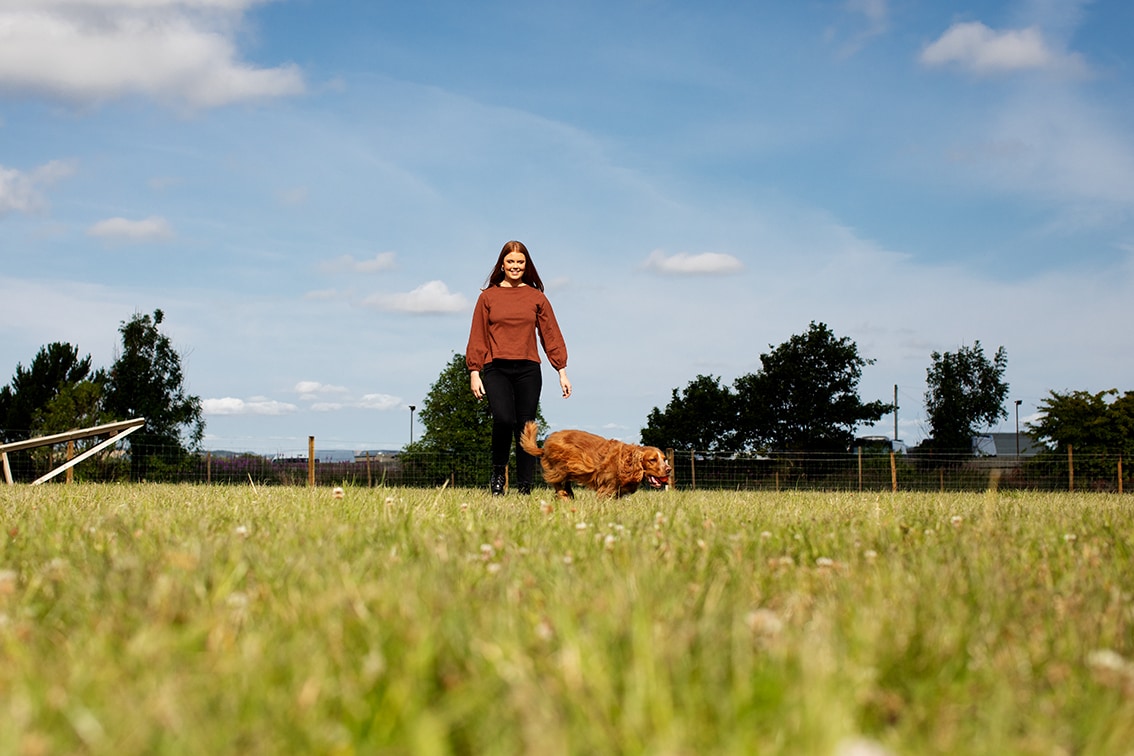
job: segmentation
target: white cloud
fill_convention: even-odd
[[[85,103],[136,95],[183,103],[195,108],[215,107],[242,101],[299,94],[305,89],[302,75],[294,64],[262,69],[240,61],[233,39],[242,14],[258,0],[87,0],[81,4],[68,0],[7,0],[0,11],[0,89],[29,92]]]
[[[315,402],[310,407],[311,410],[317,412],[331,412],[341,410],[345,406],[341,403],[335,402]]]
[[[29,213],[43,209],[47,204],[41,190],[74,172],[74,165],[65,161],[52,161],[29,172],[24,172],[0,165],[0,217],[13,212]]]
[[[961,22],[953,25],[938,39],[925,47],[920,54],[921,63],[930,66],[943,66],[953,64],[976,73],[983,74],[1028,70],[1047,70],[1080,73],[1087,70],[1079,55],[1064,53],[1051,48],[1039,27],[996,31],[979,22]]]
[[[382,411],[399,408],[401,405],[401,397],[384,394],[376,393],[364,395],[359,405],[360,408],[378,410]]]
[[[202,400],[202,408],[205,415],[263,415],[270,416],[290,414],[298,410],[294,404],[276,401],[261,397],[246,400],[229,397]]]
[[[86,232],[89,236],[112,240],[118,240],[136,242],[143,242],[164,241],[173,238],[174,234],[172,228],[164,218],[153,216],[142,220],[134,220],[118,217],[103,220],[92,225]]]
[[[743,263],[734,256],[721,253],[702,253],[698,254],[680,253],[669,255],[660,250],[654,250],[647,259],[644,267],[664,274],[683,275],[721,275],[738,272],[744,268]]]
[[[356,260],[353,255],[345,254],[333,260],[325,262],[321,265],[322,271],[330,273],[344,272],[373,273],[393,269],[396,265],[396,254],[392,252],[377,253],[373,258],[364,260]]]
[[[389,294],[377,294],[368,298],[363,302],[365,306],[384,311],[402,312],[412,314],[438,314],[462,312],[468,309],[468,301],[461,293],[451,293],[442,281],[433,280],[422,285],[407,293]]]
[[[293,390],[305,400],[313,400],[319,397],[329,394],[343,394],[348,393],[348,389],[344,387],[326,384],[314,381],[300,381],[295,386]]]

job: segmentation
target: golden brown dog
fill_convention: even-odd
[[[658,488],[667,483],[671,470],[663,452],[658,448],[628,444],[579,430],[561,430],[548,435],[541,449],[537,443],[537,423],[527,422],[521,437],[521,446],[525,452],[540,459],[545,481],[553,486],[559,498],[573,498],[572,482],[591,488],[603,497],[617,497],[635,492],[643,483]]]

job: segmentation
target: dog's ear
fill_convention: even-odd
[[[630,445],[626,445],[620,456],[619,476],[621,480],[640,482],[644,476],[642,447]]]

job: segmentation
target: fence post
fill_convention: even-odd
[[[1123,494],[1123,455],[1120,453],[1118,457],[1117,467],[1118,477],[1118,494]]]
[[[371,461],[371,455],[368,449],[365,454],[368,488],[373,486],[372,480]]]
[[[73,439],[67,442],[66,455],[66,461],[70,462],[74,457],[74,452],[75,448]],[[65,479],[67,484],[73,483],[73,467],[67,468]]]
[[[676,488],[677,469],[675,463],[675,453],[673,448],[667,447],[665,452],[667,461],[670,468],[670,481],[669,486],[670,490],[675,490]]]
[[[1073,457],[1073,445],[1069,443],[1067,448],[1068,454],[1068,478],[1069,492],[1074,492],[1074,480]]]
[[[690,452],[691,478],[691,489],[694,490],[696,489],[695,460],[695,449],[691,449]]]
[[[858,468],[858,489],[861,493],[863,485],[863,451],[862,446],[856,447]]]
[[[308,484],[311,489],[315,487],[315,436],[309,436],[308,447]]]
[[[211,485],[211,460],[212,458],[211,451],[206,452],[206,483]]]
[[[892,492],[897,492],[898,488],[897,477],[895,453],[891,450],[890,457],[890,464],[892,488]]]

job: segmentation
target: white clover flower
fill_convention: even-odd
[[[748,612],[745,618],[746,624],[751,632],[757,635],[768,637],[777,635],[783,628],[783,621],[774,611],[763,608],[759,608]]]
[[[1131,669],[1133,665],[1122,656],[1116,652],[1110,649],[1101,649],[1090,652],[1087,656],[1087,665],[1093,668],[1115,672],[1126,672]]]
[[[892,756],[892,751],[882,744],[875,741],[863,738],[853,738],[839,743],[834,752],[834,756]]]

